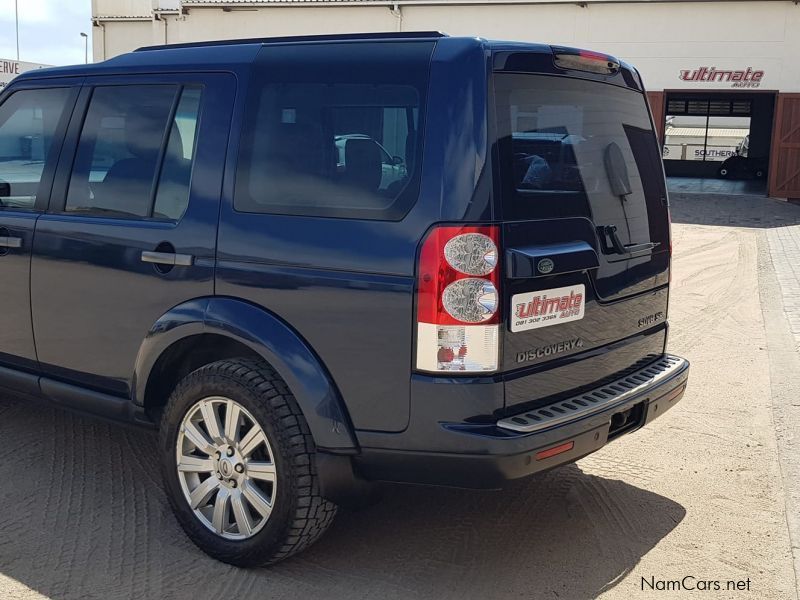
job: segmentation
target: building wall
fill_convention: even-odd
[[[144,16],[151,16],[154,5],[153,0],[92,0],[92,15],[104,17],[108,16],[117,17]]]
[[[640,68],[649,90],[731,88],[731,82],[689,82],[679,79],[679,72],[705,66],[734,70],[750,68],[765,71],[759,88],[800,92],[800,68],[797,64],[800,47],[800,6],[791,1],[699,2],[588,2],[583,5],[544,3],[440,6],[400,3],[400,17],[387,6],[310,6],[242,8],[240,4],[231,11],[183,5],[186,15],[161,16],[162,20],[123,23],[105,21],[105,47],[102,35],[95,35],[95,60],[113,56],[142,45],[239,37],[349,32],[439,30],[452,34],[562,44],[590,48],[619,56]],[[92,0],[95,16],[152,14],[153,0]],[[164,5],[165,0],[156,0],[155,6]]]

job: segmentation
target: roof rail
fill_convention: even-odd
[[[148,46],[138,48],[133,52],[183,48],[195,48],[249,44],[264,44],[294,42],[369,40],[414,39],[435,39],[449,36],[445,33],[434,31],[417,31],[413,32],[387,32],[313,35],[260,38],[225,39],[219,40]]]

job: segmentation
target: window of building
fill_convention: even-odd
[[[39,192],[39,188],[46,163],[55,159],[51,154],[56,129],[64,111],[69,94],[69,88],[54,88],[50,89],[21,90],[11,95],[0,108],[0,208],[33,209]]]
[[[172,85],[98,87],[94,91],[83,127],[67,196],[65,211],[113,217],[179,219],[188,205],[189,190],[196,138],[195,131],[199,112],[200,87],[181,88]]]
[[[255,78],[263,82],[251,98],[247,122],[252,125],[246,130],[239,162],[235,200],[235,209],[246,212],[382,219],[398,218],[403,215],[414,201],[419,183],[422,114],[431,46],[426,43],[403,45],[371,44],[332,46],[282,47],[270,48],[262,59],[263,76]]]
[[[747,100],[738,101],[699,99],[670,99],[667,104],[667,112],[663,156],[664,160],[707,161],[721,162],[734,155],[747,156],[747,148],[749,141],[751,115],[751,102]]]

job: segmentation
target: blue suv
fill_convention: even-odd
[[[448,37],[434,32],[227,41],[144,48],[99,64],[41,70],[21,75],[0,95],[0,266],[5,284],[0,300],[0,383],[4,390],[95,415],[158,428],[164,483],[178,520],[196,545],[220,560],[244,566],[272,563],[306,548],[328,528],[339,504],[370,492],[371,481],[390,481],[486,488],[579,459],[662,414],[682,398],[688,375],[688,362],[665,353],[671,252],[669,212],[660,153],[638,71],[610,56],[568,48]]]

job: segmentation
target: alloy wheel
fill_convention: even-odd
[[[227,397],[213,396],[199,400],[188,410],[181,423],[176,446],[176,465],[179,481],[185,498],[197,518],[210,530],[226,539],[239,540],[250,538],[262,529],[270,517],[276,496],[277,478],[274,456],[265,432],[251,414],[240,404]]]

